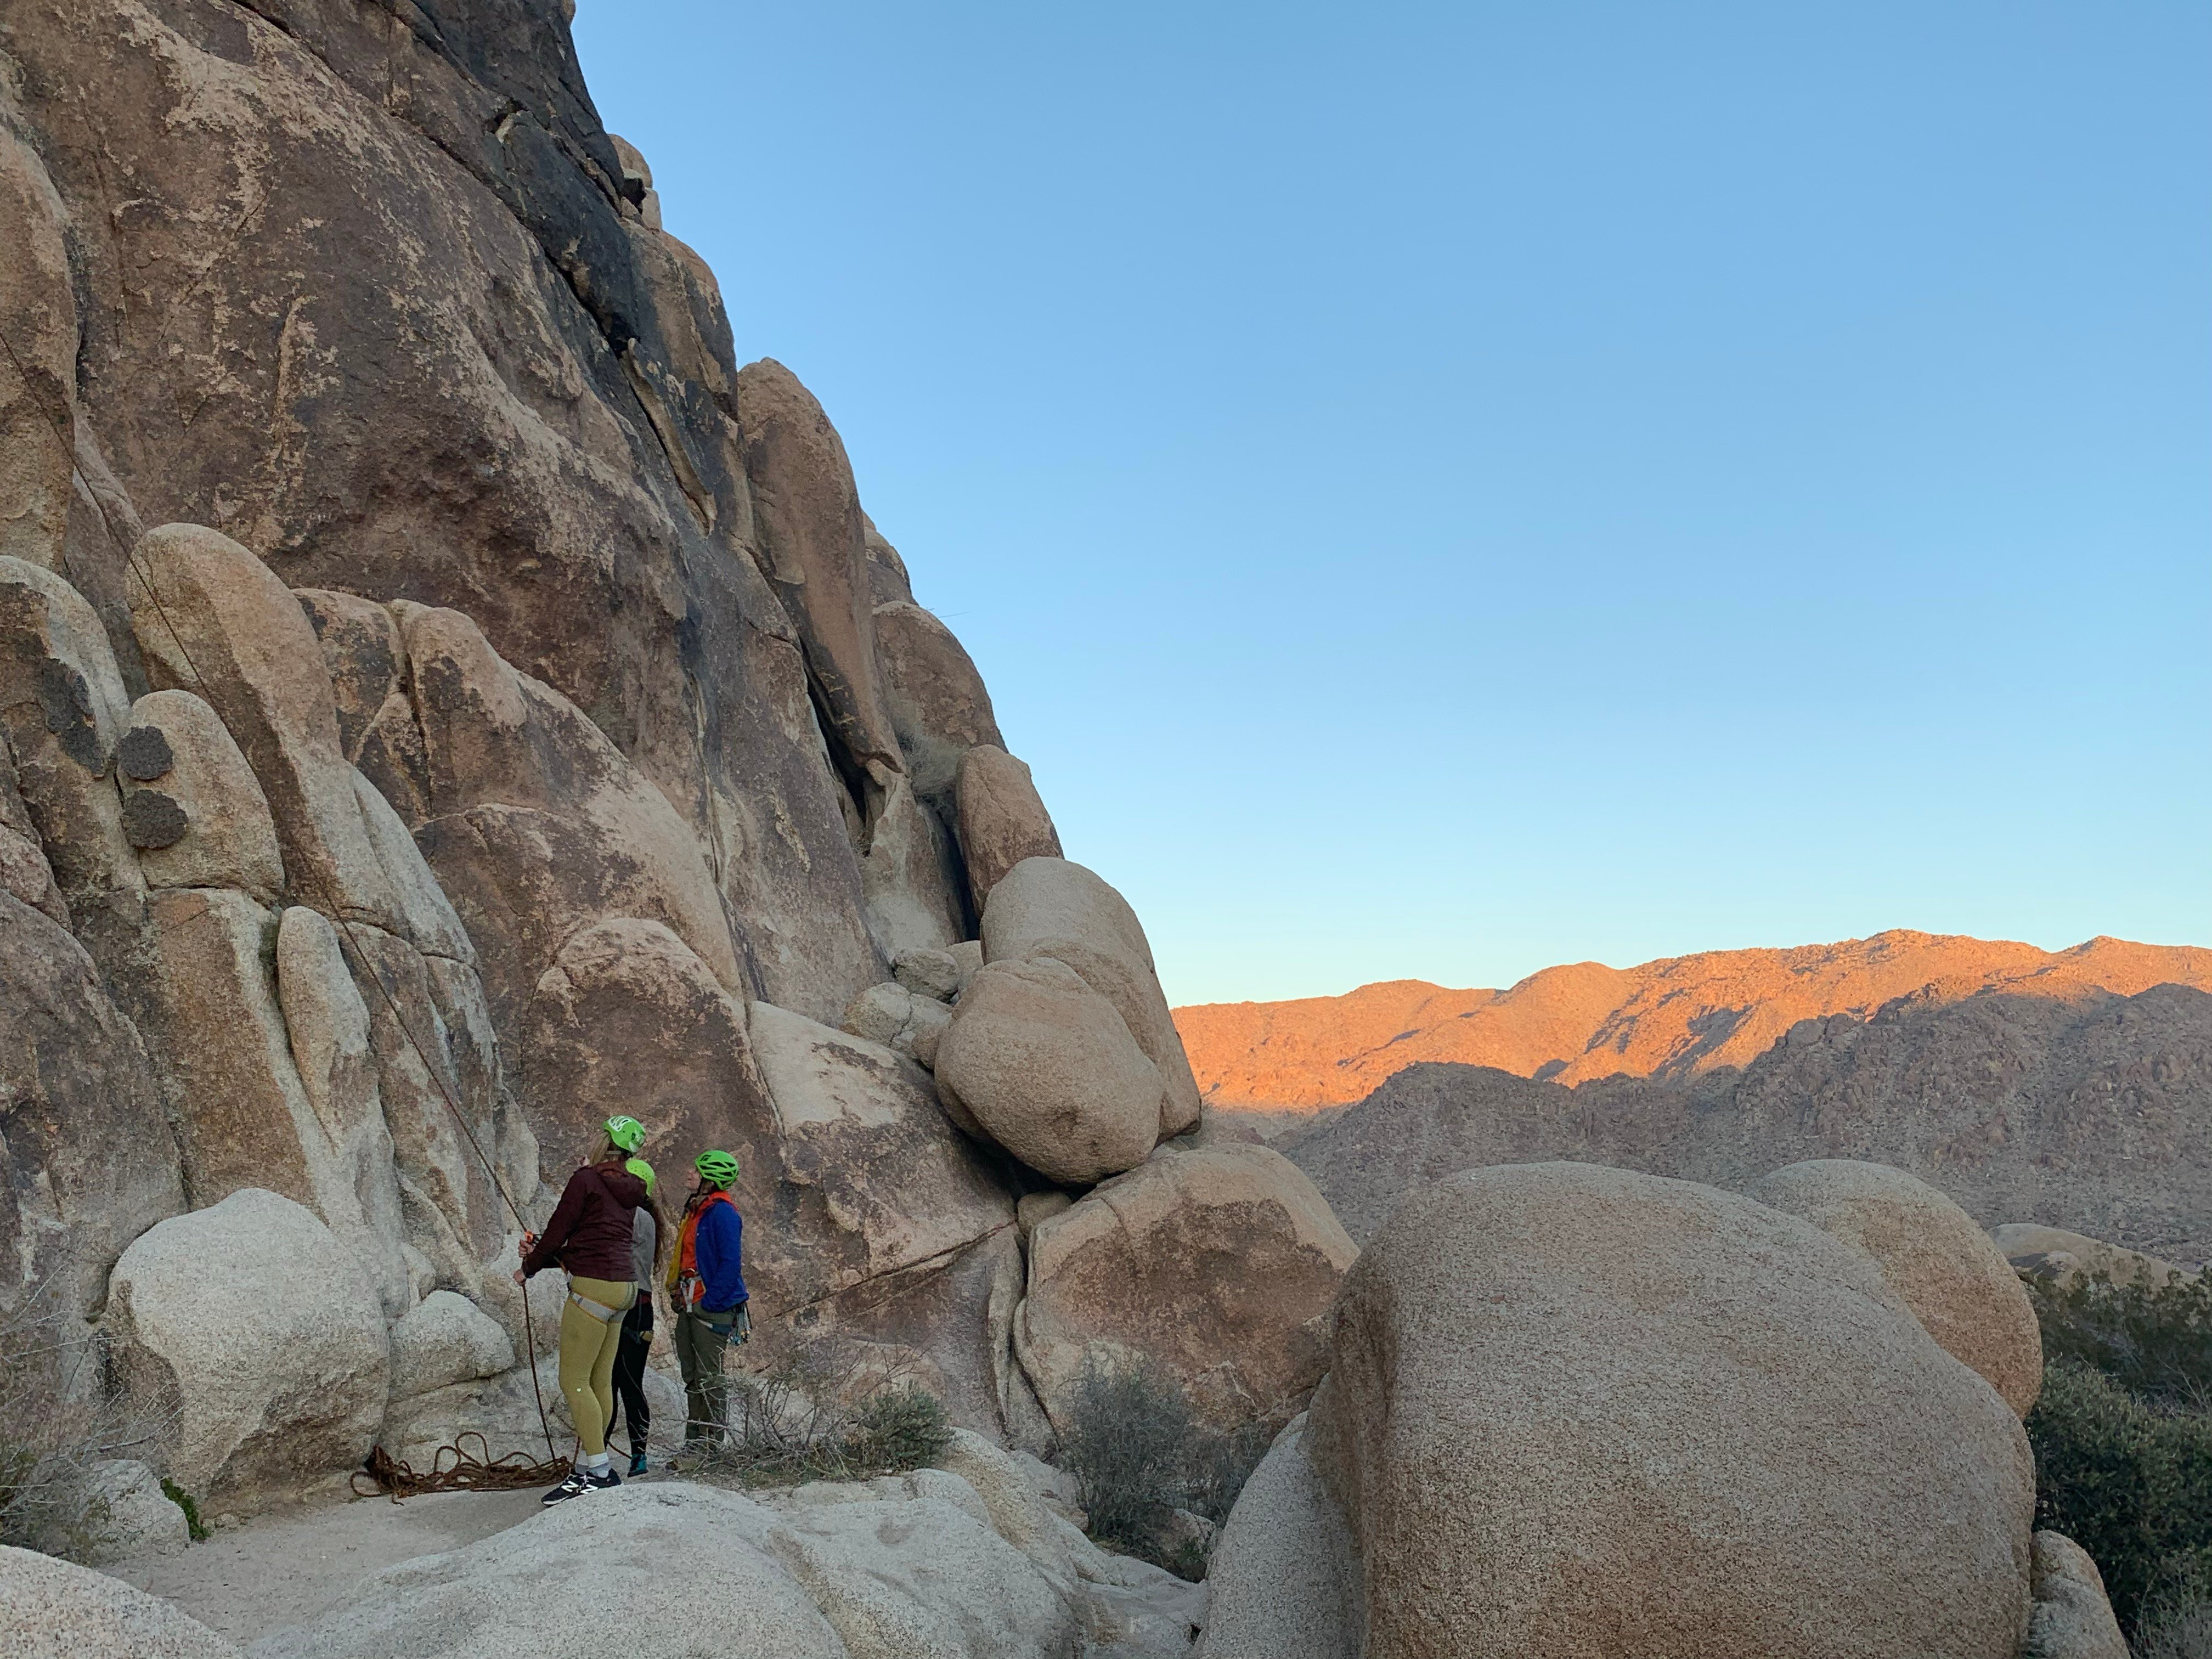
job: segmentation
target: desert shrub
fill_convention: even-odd
[[[156,1434],[135,1422],[100,1387],[101,1355],[97,1339],[56,1297],[56,1280],[30,1287],[0,1319],[0,1543],[86,1561],[106,1537],[110,1516],[99,1477],[102,1462],[141,1454]]]
[[[2212,1417],[2199,1409],[2138,1396],[2104,1372],[2076,1358],[2061,1356],[2049,1364],[2040,1399],[2026,1422],[2038,1469],[2037,1524],[2063,1532],[2088,1551],[2102,1571],[2116,1613],[2130,1634],[2142,1630],[2160,1606],[2212,1594]]]
[[[2170,1600],[2148,1612],[2137,1632],[2132,1649],[2136,1659],[2212,1659],[2212,1599],[2189,1597]]]
[[[1193,1580],[1204,1577],[1206,1551],[1174,1524],[1174,1510],[1185,1509],[1218,1524],[1224,1520],[1245,1480],[1267,1448],[1265,1427],[1253,1424],[1230,1436],[1214,1432],[1196,1421],[1179,1386],[1149,1362],[1113,1366],[1092,1359],[1078,1383],[1060,1450],[1061,1461],[1079,1481],[1091,1536],[1102,1544],[1149,1560]]]
[[[2160,1287],[2118,1285],[2101,1276],[2081,1276],[2063,1287],[2048,1276],[2030,1280],[2029,1288],[2040,1325],[2046,1363],[2069,1359],[2093,1367],[2140,1398],[2203,1408],[2212,1406],[2212,1273]]]
[[[856,1480],[910,1471],[932,1462],[951,1442],[951,1426],[943,1403],[912,1380],[913,1356],[828,1340],[791,1345],[760,1370],[730,1377],[730,1432],[726,1444],[708,1455],[702,1472],[749,1486],[786,1485],[811,1480]]]
[[[943,1404],[933,1394],[909,1383],[871,1395],[854,1413],[843,1442],[844,1455],[857,1467],[870,1473],[902,1473],[933,1463],[951,1443],[951,1426]]]

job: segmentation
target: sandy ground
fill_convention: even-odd
[[[514,1492],[427,1494],[397,1505],[382,1498],[333,1503],[273,1514],[226,1529],[178,1554],[130,1559],[104,1570],[164,1599],[243,1646],[277,1630],[306,1621],[346,1594],[368,1576],[393,1564],[476,1541],[510,1528],[541,1510],[539,1488]]]

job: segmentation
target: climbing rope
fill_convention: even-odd
[[[362,976],[373,984],[409,1048],[412,1050],[481,1165],[489,1182],[524,1233],[530,1226],[479,1141],[441,1070],[419,1040],[358,939],[352,923],[319,867],[295,873],[288,866],[287,876],[306,875],[317,888],[324,903],[316,908],[337,927],[343,945],[349,948]],[[465,1434],[437,1452],[431,1475],[418,1476],[375,1447],[364,1471],[398,1501],[400,1493],[377,1477],[378,1462],[407,1480],[441,1480],[436,1472],[450,1452],[455,1459],[454,1469],[479,1470],[495,1479],[489,1486],[477,1480],[423,1490],[501,1489],[500,1485],[531,1484],[561,1476],[568,1466],[556,1452],[539,1375],[526,1279],[520,1283],[523,1327],[534,1398],[547,1449],[548,1462],[529,1463],[527,1480],[517,1476],[515,1461],[529,1455],[518,1452],[491,1463],[467,1455],[459,1443],[471,1439],[484,1444],[480,1435]],[[134,543],[119,535],[104,501],[87,480],[87,491],[112,543],[120,547],[177,649],[202,701],[216,708],[181,630],[173,623]],[[33,397],[64,455],[76,474],[75,449],[58,419]],[[28,368],[3,330],[0,343],[27,389],[33,384]]]
[[[514,1490],[540,1486],[565,1478],[570,1466],[566,1460],[533,1461],[526,1452],[514,1452],[495,1460],[490,1457],[488,1443],[481,1434],[468,1432],[435,1451],[431,1470],[422,1473],[395,1459],[380,1446],[373,1449],[362,1468],[351,1479],[356,1497],[371,1497],[383,1492],[396,1504],[406,1498],[441,1492]]]

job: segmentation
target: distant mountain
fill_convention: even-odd
[[[1803,1018],[1848,1013],[1860,1018],[1908,994],[1948,1004],[2000,989],[2065,1001],[2104,993],[2126,996],[2168,982],[2212,991],[2212,949],[2137,944],[2101,937],[2055,954],[2019,943],[1898,931],[1831,945],[1706,952],[1618,969],[1588,962],[1546,969],[1505,990],[1453,990],[1413,980],[1370,984],[1340,997],[1188,1006],[1175,1013],[1203,1095],[1218,1109],[1303,1115],[1364,1099],[1395,1073],[1425,1061],[1460,1062],[1570,1085],[1618,1075],[1678,1080],[1723,1066],[1747,1066]]]
[[[2212,995],[2172,982],[2121,996],[2051,975],[2027,980],[2038,991],[1990,990],[1955,999],[1935,987],[1886,1002],[1864,1018],[1847,1013],[1802,1018],[1741,1071],[1676,1063],[1668,1076],[1603,1079],[1570,1088],[1492,1066],[1421,1062],[1395,1073],[1365,1101],[1276,1143],[1315,1180],[1355,1241],[1370,1238],[1412,1188],[1470,1166],[1555,1159],[1597,1162],[1735,1188],[1773,1168],[1813,1158],[1850,1158],[1896,1164],[1943,1188],[1984,1225],[2035,1220],[2193,1264],[2212,1255]],[[2147,949],[2101,940],[2049,962]],[[1740,952],[1787,962],[1806,952]]]

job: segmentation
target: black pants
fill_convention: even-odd
[[[628,1443],[633,1458],[646,1450],[651,1416],[642,1382],[654,1325],[650,1291],[641,1295],[623,1321],[612,1380],[617,1400],[617,1411],[627,1423]]]

